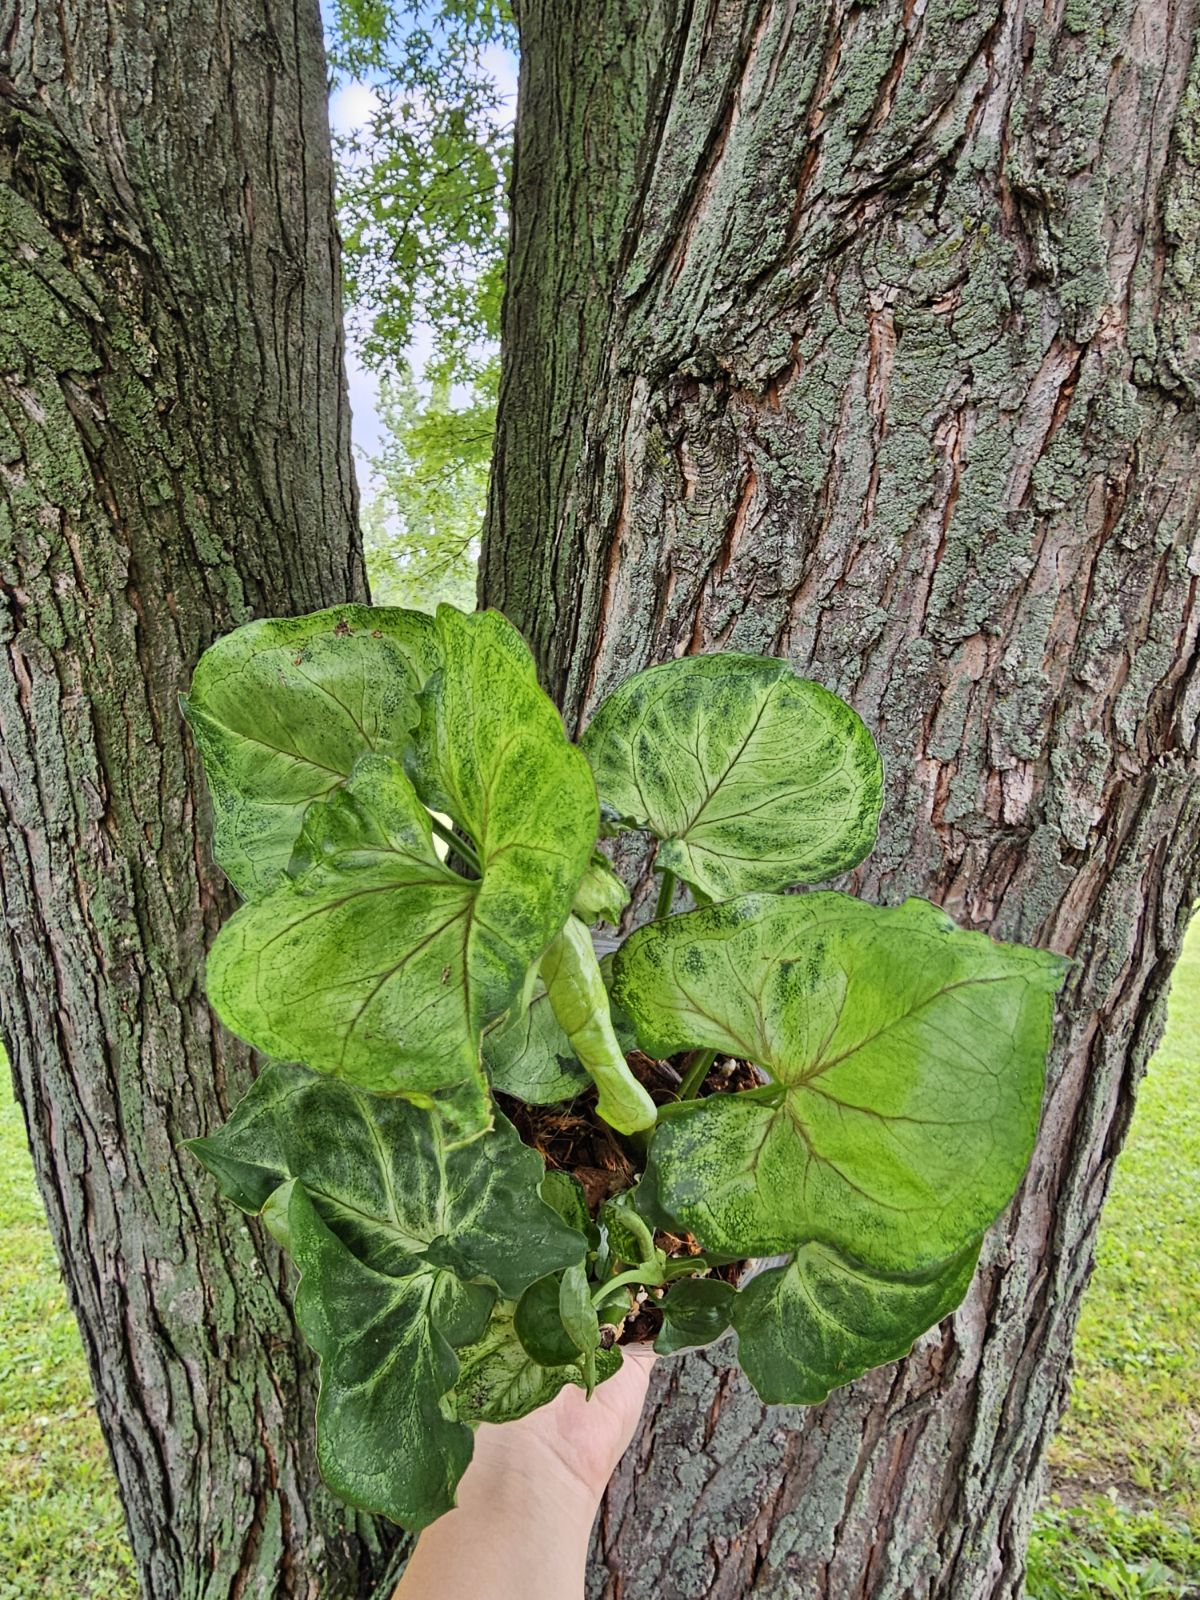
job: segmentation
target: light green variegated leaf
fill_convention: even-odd
[[[554,1015],[544,985],[536,984],[529,1007],[503,1030],[486,1033],[483,1043],[483,1059],[495,1089],[533,1104],[552,1104],[573,1099],[590,1086],[591,1080],[572,1049],[571,1044]]]
[[[512,968],[524,978],[530,964],[526,951],[543,952],[566,919],[596,842],[599,816],[595,785],[585,756],[566,739],[559,714],[538,684],[532,656],[519,633],[496,611],[467,615],[443,604],[436,615],[438,651],[442,664],[423,690],[420,734],[406,761],[421,797],[433,810],[450,816],[474,842],[484,871],[476,914],[497,941],[507,941],[513,950]],[[506,1006],[522,991],[518,982]]]
[[[814,1404],[869,1369],[905,1356],[920,1335],[959,1305],[969,1286],[979,1254],[978,1240],[918,1280],[878,1274],[822,1245],[814,1244],[801,1249],[790,1264],[760,1273],[736,1295],[731,1317],[739,1339],[738,1358],[760,1397],[768,1403]]]
[[[436,664],[433,620],[415,611],[347,605],[293,619],[267,619],[251,623],[216,641],[199,660],[184,709],[202,754],[214,810],[214,856],[244,898],[260,898],[282,878],[307,805],[336,791],[362,754],[373,751],[401,758],[418,723],[417,693]]]
[[[732,1285],[718,1278],[685,1278],[672,1283],[662,1303],[663,1323],[654,1345],[656,1352],[665,1355],[708,1345],[725,1333],[731,1324],[737,1292]]]
[[[582,1369],[579,1361],[547,1367],[534,1360],[518,1340],[513,1325],[513,1306],[503,1303],[497,1305],[480,1340],[458,1351],[460,1370],[455,1392],[459,1418],[468,1422],[503,1422],[517,1419],[552,1400],[568,1383],[583,1387]],[[597,1382],[602,1382],[613,1375],[623,1363],[619,1347],[596,1352]]]
[[[494,1300],[493,1291],[459,1282],[452,1273],[419,1264],[403,1276],[390,1276],[369,1268],[334,1235],[297,1182],[293,1188],[288,1214],[289,1246],[301,1273],[295,1310],[301,1331],[320,1358],[321,1380],[317,1411],[318,1460],[323,1477],[335,1494],[359,1507],[388,1517],[411,1530],[421,1529],[452,1506],[456,1486],[472,1455],[471,1428],[450,1418],[459,1365],[454,1346],[469,1345],[482,1335]]]
[[[882,767],[873,740],[858,715],[831,691],[795,675],[784,661],[735,653],[685,657],[645,670],[621,684],[603,703],[580,742],[594,768],[606,815],[649,829],[662,841],[656,862],[711,899],[823,879],[856,865],[874,845],[882,796]]]
[[[444,1120],[401,1099],[373,1096],[299,1066],[275,1064],[264,1070],[224,1126],[211,1137],[191,1141],[188,1147],[216,1177],[226,1197],[250,1213],[261,1211],[281,1185],[298,1178],[325,1223],[365,1265],[389,1275],[411,1270],[412,1260],[433,1254],[468,1278],[488,1278],[512,1299],[538,1278],[584,1259],[587,1239],[541,1198],[542,1162],[500,1114],[489,1132],[465,1146],[449,1146]]]
[[[403,1094],[431,1106],[436,1092],[455,1085],[465,1096],[457,1127],[467,1137],[487,1126],[489,1111],[479,1063],[479,1034],[490,1017],[503,1010],[525,975],[511,944],[477,915],[485,885],[461,878],[444,866],[433,848],[428,814],[397,762],[370,755],[361,760],[348,784],[330,799],[310,806],[295,853],[301,875],[239,910],[218,934],[207,965],[209,1001],[226,1024],[265,1053],[340,1075],[376,1093]]]
[[[1055,996],[1066,967],[1061,957],[959,930],[939,909],[920,900],[884,910],[836,893],[747,897],[646,926],[625,943],[615,959],[614,993],[634,1019],[645,1048],[661,1057],[691,1047],[716,1049],[763,1065],[775,1081],[760,1090],[714,1096],[665,1108],[651,1147],[649,1185],[663,1207],[708,1248],[740,1255],[766,1255],[820,1239],[883,1271],[922,1271],[946,1259],[987,1228],[1010,1198],[1029,1160],[1036,1129]]]

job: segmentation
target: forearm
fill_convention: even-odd
[[[588,1545],[598,1500],[574,1483],[550,1474],[536,1482],[514,1462],[511,1473],[492,1472],[474,1479],[469,1472],[460,1487],[458,1506],[422,1532],[395,1595],[395,1600],[582,1600]]]

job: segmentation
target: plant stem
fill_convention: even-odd
[[[598,1287],[592,1295],[592,1305],[598,1310],[614,1291],[635,1284],[653,1286],[662,1280],[647,1263],[639,1267],[618,1275]]]
[[[714,1049],[697,1052],[682,1081],[678,1092],[680,1101],[696,1098],[716,1058],[717,1053]]]
[[[663,874],[658,897],[655,914],[655,920],[661,919],[667,916],[670,912],[676,885],[676,878],[673,872],[666,870]]]
[[[472,844],[460,837],[442,823],[437,817],[430,812],[430,818],[433,831],[440,838],[463,860],[466,861],[482,878],[482,869],[480,861]]]

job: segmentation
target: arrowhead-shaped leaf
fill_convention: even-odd
[[[907,1279],[875,1273],[823,1245],[812,1244],[799,1251],[789,1265],[762,1272],[737,1293],[732,1309],[740,1362],[761,1398],[769,1403],[817,1404],[834,1388],[846,1384],[869,1369],[905,1356],[921,1333],[938,1322],[960,1303],[971,1281],[980,1248],[975,1242],[922,1278]]]
[[[214,855],[243,898],[260,898],[283,877],[307,805],[336,791],[361,755],[371,750],[401,758],[418,722],[417,692],[436,663],[433,620],[418,612],[348,605],[293,619],[264,619],[240,628],[212,644],[198,663],[184,708],[203,757],[214,810]]]
[[[329,1488],[352,1504],[386,1516],[415,1531],[453,1506],[455,1489],[474,1448],[470,1428],[452,1419],[452,1401],[447,1399],[460,1373],[454,1346],[468,1345],[482,1335],[494,1298],[493,1291],[459,1282],[451,1272],[423,1266],[396,1277],[373,1270],[347,1248],[325,1224],[299,1182],[294,1184],[288,1210],[289,1247],[302,1274],[296,1294],[296,1320],[321,1361],[321,1384],[317,1410],[318,1462]]]
[[[782,660],[732,653],[681,658],[649,669],[624,682],[604,701],[580,742],[593,766],[606,809],[633,825],[649,828],[662,842],[656,861],[709,898],[722,899],[751,890],[776,890],[798,882],[815,882],[856,865],[874,845],[882,796],[882,768],[873,740],[858,715],[832,692],[796,676]]]
[[[485,884],[462,879],[442,864],[433,848],[428,814],[399,765],[384,756],[367,756],[337,795],[309,807],[296,853],[304,874],[240,909],[221,929],[208,959],[207,984],[210,1002],[226,1024],[268,1055],[302,1061],[379,1093],[408,1094],[430,1105],[434,1092],[452,1085],[476,1085],[463,1134],[486,1127],[488,1112],[478,1063],[480,1032],[490,1016],[505,1009],[520,981],[512,945],[477,914]]]
[[[772,1255],[820,1239],[885,1272],[929,1270],[979,1236],[1007,1203],[1027,1164],[1036,1130],[1054,999],[1066,966],[1060,957],[959,930],[939,909],[918,899],[884,910],[836,893],[747,897],[646,926],[625,943],[615,959],[614,995],[632,1015],[646,1049],[663,1056],[691,1047],[713,1048],[763,1065],[774,1081],[763,1089],[714,1096],[665,1109],[651,1146],[650,1185],[665,1209],[710,1249],[744,1255]]]
[[[431,1250],[443,1260],[452,1257],[466,1276],[491,1279],[505,1296],[513,1299],[538,1278],[584,1260],[587,1239],[540,1198],[543,1164],[502,1115],[485,1135],[465,1146],[449,1147],[443,1119],[400,1099],[376,1097],[302,1067],[276,1064],[266,1068],[219,1132],[188,1146],[218,1180],[225,1195],[247,1212],[259,1212],[279,1186],[299,1178],[322,1219],[361,1262],[381,1273],[404,1273]]]

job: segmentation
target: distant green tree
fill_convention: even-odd
[[[432,7],[405,0],[338,0],[331,18],[329,50],[337,81],[366,83],[373,95],[366,123],[335,141],[339,172],[339,213],[345,242],[350,331],[364,365],[382,375],[382,417],[388,440],[371,463],[363,520],[373,594],[381,602],[431,606],[441,599],[470,603],[485,505],[497,391],[499,327],[507,230],[505,199],[510,170],[512,135],[510,111],[484,56],[490,45],[515,48],[516,32],[507,0],[444,0]],[[420,329],[427,329],[432,351],[418,373],[406,355]]]

